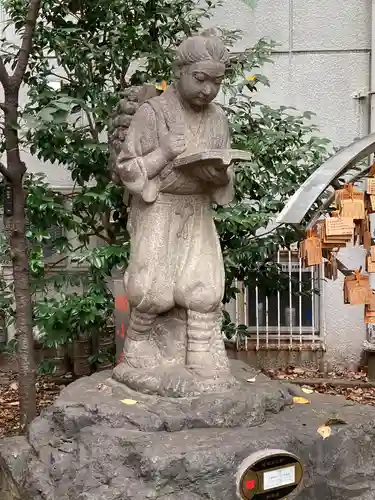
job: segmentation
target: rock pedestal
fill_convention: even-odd
[[[345,499],[372,500],[375,496],[375,411],[373,407],[350,404],[341,397],[311,395],[309,405],[292,405],[292,389],[289,385],[269,380],[260,374],[253,383],[254,372],[244,364],[235,361],[231,369],[240,383],[238,388],[219,394],[208,394],[192,398],[165,398],[138,394],[108,378],[105,372],[78,380],[64,389],[56,403],[33,422],[26,437],[7,438],[0,442],[0,500],[207,500],[236,500],[235,473],[241,462],[252,452],[267,448],[285,449],[299,456],[305,467],[304,487],[296,497],[302,500],[341,500]],[[333,426],[332,436],[324,440],[317,432],[317,428],[333,417],[347,423]]]

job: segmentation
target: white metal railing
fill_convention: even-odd
[[[325,341],[325,325],[321,307],[324,293],[324,286],[321,286],[324,266],[318,269],[314,267],[304,269],[296,251],[290,250],[280,250],[277,255],[276,261],[287,275],[288,281],[287,289],[283,291],[278,291],[273,295],[265,295],[258,286],[250,289],[242,283],[235,283],[240,292],[236,298],[235,303],[228,308],[228,312],[234,312],[234,322],[237,326],[246,325],[247,336],[237,335],[230,339],[237,343],[238,348],[241,343],[246,349],[275,349],[279,350],[286,349],[295,350],[310,349],[314,350],[324,347]],[[302,293],[308,289],[309,293]]]

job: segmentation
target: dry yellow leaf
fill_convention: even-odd
[[[308,386],[304,386],[300,389],[305,393],[308,394],[312,394],[314,391],[314,389]]]
[[[310,404],[310,401],[302,397],[298,397],[297,396],[293,397],[293,402],[296,404]]]
[[[121,400],[122,403],[128,405],[133,405],[137,404],[137,401],[132,399],[125,399]]]
[[[168,87],[167,82],[163,80],[162,82],[155,84],[155,88],[158,90],[165,91]]]
[[[321,426],[317,429],[317,433],[319,434],[325,439],[331,436],[332,432],[332,430],[330,426],[324,425],[322,426]]]

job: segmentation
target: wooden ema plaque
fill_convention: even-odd
[[[367,180],[367,194],[371,195],[375,195],[375,178],[373,177],[369,177]]]
[[[347,243],[353,239],[355,226],[353,220],[353,219],[344,218],[337,216],[332,216],[317,224],[316,228],[322,240],[322,248],[331,249],[345,247]]]
[[[353,184],[346,184],[343,189],[337,190],[335,194],[335,202],[338,208],[341,216],[358,220],[365,218],[365,204],[364,193],[355,188]]]
[[[250,456],[243,462],[238,470],[237,477],[237,496],[242,500],[275,500],[284,499],[298,488],[302,480],[304,471],[301,461],[293,454],[283,450],[263,450],[263,451],[255,453]]]

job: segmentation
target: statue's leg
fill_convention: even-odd
[[[188,337],[187,356],[187,368],[200,375],[200,376],[209,377],[223,371],[221,366],[215,362],[216,336],[220,312],[219,311],[204,313],[191,310],[188,310],[188,326],[187,333]],[[224,356],[226,357],[225,351]]]
[[[147,367],[151,368],[157,366],[160,361],[160,353],[153,337],[153,326],[158,315],[141,312],[134,308],[131,313],[130,322],[128,330],[125,339],[123,351],[123,362],[132,368],[143,368]]]
[[[180,269],[176,282],[175,298],[176,303],[186,308],[188,320],[187,329],[187,338],[188,342],[186,364],[189,369],[203,376],[221,375],[229,371],[227,358],[221,333],[221,307],[224,291],[224,268],[220,245],[212,217],[212,212],[209,204],[197,203],[189,225],[189,237],[186,243],[186,250],[184,258],[184,264]]]
[[[229,372],[229,362],[228,357],[226,351],[222,329],[222,322],[223,318],[222,313],[222,306],[218,312],[218,320],[216,324],[216,328],[214,334],[212,338],[211,347],[211,352],[212,352],[216,369],[221,372]]]
[[[170,310],[174,306],[173,289],[173,267],[166,257],[168,236],[168,226],[170,222],[170,210],[168,206],[159,203],[145,204],[138,201],[134,217],[135,221],[131,239],[131,254],[125,280],[125,288],[131,308],[130,323],[124,344],[123,355],[123,362],[133,368],[152,368],[160,365],[161,355],[155,336],[154,325],[157,319],[158,315]]]

